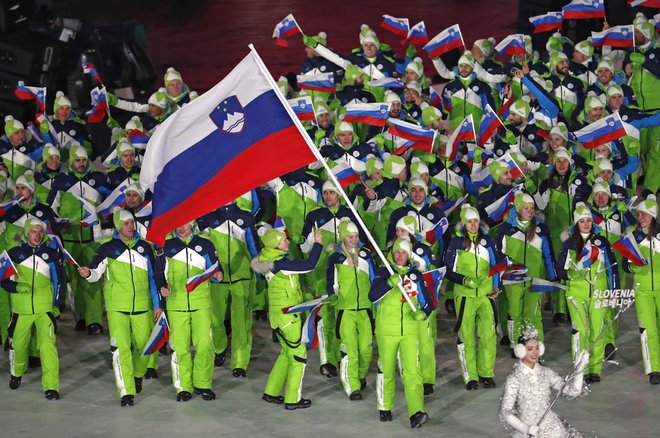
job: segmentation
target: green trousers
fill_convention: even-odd
[[[11,339],[9,354],[10,366],[10,373],[16,377],[20,377],[26,372],[33,326],[36,334],[37,347],[41,361],[42,375],[42,387],[44,391],[51,390],[59,391],[59,359],[56,344],[56,325],[54,315],[48,312],[33,314],[13,314],[9,328],[8,335]]]
[[[245,280],[232,283],[211,283],[212,311],[212,339],[215,353],[222,353],[227,349],[228,343],[227,335],[224,323],[228,309],[230,313],[232,331],[231,336],[231,349],[230,368],[236,368],[247,369],[249,363],[252,346],[252,280]]]
[[[276,331],[281,350],[269,375],[264,393],[273,396],[280,396],[286,384],[286,389],[284,399],[285,403],[298,403],[302,397],[302,383],[307,360],[307,352],[306,347],[302,342],[302,317],[301,313],[289,314],[283,314],[279,311],[270,311],[269,316],[271,327]]]
[[[8,292],[0,287],[0,339],[3,344],[8,338],[8,330],[11,318],[10,301]]]
[[[395,336],[377,335],[378,355],[377,394],[377,402],[379,410],[391,411],[394,405],[397,361],[399,357],[406,402],[409,416],[424,411],[424,403],[423,386],[419,366],[419,338],[417,333],[411,335],[401,336]]]
[[[660,339],[659,335],[660,321],[660,291],[642,290],[635,291],[635,304],[639,325],[641,341],[642,355],[645,375],[653,372],[660,372]]]
[[[360,380],[366,377],[372,357],[373,331],[373,321],[370,310],[339,310],[337,314],[337,337],[340,343],[340,353],[341,357],[339,373],[343,387],[347,395],[360,389]]]
[[[455,330],[458,334],[457,347],[459,359],[465,383],[480,378],[494,378],[494,368],[496,356],[496,348],[495,305],[493,301],[486,296],[478,297],[471,297],[459,296],[456,303],[457,307],[457,322]],[[477,353],[476,338],[479,337],[479,349]]]
[[[644,188],[655,194],[660,188],[660,172],[656,171],[660,168],[660,127],[646,128],[641,130],[641,136],[640,141],[641,149],[640,153],[645,171],[644,184]]]
[[[504,285],[504,293],[508,302],[508,311],[506,319],[507,327],[507,333],[511,343],[509,347],[513,348],[517,342],[523,331],[527,326],[533,326],[537,331],[539,335],[539,341],[543,341],[544,337],[541,309],[542,303],[542,294],[530,292],[530,282]],[[501,293],[498,300],[502,295]]]
[[[568,310],[571,317],[572,325],[572,337],[571,341],[573,358],[574,362],[579,353],[584,349],[590,349],[606,325],[606,315],[610,313],[610,308],[606,307],[595,308],[596,299],[589,299],[588,295],[588,291],[583,292],[569,289],[566,293]],[[584,374],[595,374],[600,375],[602,367],[602,362],[604,358],[604,349],[605,345],[604,338],[601,337],[590,352],[589,366],[585,369]]]
[[[211,389],[212,385],[214,361],[214,353],[211,335],[211,316],[209,308],[190,311],[176,311],[168,310],[167,315],[170,328],[170,345],[173,351],[170,362],[172,374],[173,384],[177,392],[185,391],[192,393],[194,388]],[[191,345],[195,349],[194,361],[191,354]]]
[[[426,320],[419,322],[420,356],[420,371],[423,384],[428,384],[435,385],[436,381],[436,343],[438,334],[437,323],[437,311],[433,310]]]
[[[144,377],[150,357],[158,354],[157,352],[149,356],[143,356],[142,351],[149,339],[154,323],[150,311],[137,314],[131,314],[115,311],[107,311],[107,316],[112,354],[112,362],[116,384],[120,396],[136,394],[134,377]]]
[[[73,308],[76,321],[84,319],[87,325],[94,323],[102,324],[103,309],[102,302],[102,295],[100,291],[100,282],[91,283],[80,277],[75,266],[71,263],[65,262],[65,267],[67,278],[71,286],[73,302],[71,304]],[[65,248],[78,263],[82,266],[88,266],[91,262],[99,245],[93,242],[85,243],[64,242]]]

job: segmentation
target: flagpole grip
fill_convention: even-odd
[[[278,97],[310,149],[317,159],[320,161],[329,177],[339,190],[340,195],[353,214],[359,225],[361,227],[378,256],[390,275],[394,275],[395,273],[363,221],[333,173],[329,166],[307,134],[302,124],[288,104],[287,100],[281,93],[269,71],[258,54],[253,44],[249,44],[248,46],[254,55],[257,64]],[[399,283],[399,289],[414,313],[417,309],[409,296],[403,289],[402,285]]]

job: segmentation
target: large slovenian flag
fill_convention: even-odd
[[[423,48],[428,54],[430,58],[436,58],[454,49],[460,48],[464,48],[464,43],[459,25],[456,24],[442,31],[430,40]]]
[[[574,0],[562,8],[564,19],[582,19],[601,18],[605,18],[605,9],[603,0]]]
[[[308,349],[317,348],[319,340],[318,339],[318,327],[317,323],[319,318],[319,313],[325,303],[320,303],[311,309],[310,313],[304,323],[302,330],[302,337],[301,342],[305,344]]]
[[[407,35],[406,42],[409,44],[417,45],[421,44],[425,44],[429,41],[427,31],[423,20],[411,27]]]
[[[316,120],[313,104],[312,100],[310,96],[303,96],[296,98],[288,100],[288,103],[291,107],[299,120],[306,121],[311,121]]]
[[[556,30],[558,31],[562,29],[563,20],[563,16],[562,12],[549,12],[546,14],[539,15],[528,18],[529,20],[534,27],[533,33],[538,33]]]
[[[576,270],[580,271],[581,270],[588,268],[594,264],[598,259],[600,252],[599,248],[595,245],[593,245],[589,240],[585,245],[581,253],[581,257],[579,261],[575,265]]]
[[[500,127],[504,126],[502,122],[495,111],[491,107],[488,103],[484,110],[483,116],[480,122],[479,130],[479,134],[477,140],[477,144],[480,146],[484,146],[490,138],[495,131]]]
[[[96,87],[90,91],[92,107],[91,110],[86,113],[87,121],[91,123],[97,123],[101,122],[104,118],[108,110],[108,105],[106,91],[105,87]]]
[[[169,326],[164,310],[157,320],[149,338],[145,346],[142,351],[142,356],[147,356],[155,353],[169,341]]]
[[[210,279],[214,275],[218,272],[220,272],[219,262],[217,261],[203,272],[197,275],[190,277],[186,280],[186,292],[190,293],[201,284]]]
[[[432,152],[435,137],[437,132],[435,130],[424,128],[418,125],[392,118],[388,118],[389,126],[387,132],[398,137],[415,142],[412,147],[421,151],[428,153]]]
[[[103,86],[103,82],[94,64],[90,63],[83,63],[82,65],[83,73],[85,74],[89,74],[96,79],[97,82],[102,86]]]
[[[459,144],[463,141],[474,141],[476,138],[472,114],[469,114],[461,123],[461,125],[456,129],[454,131],[447,141],[445,152],[449,161],[453,162],[456,158],[458,152]]]
[[[531,292],[538,293],[553,292],[557,291],[566,290],[566,286],[558,283],[537,278],[533,278],[532,281]]]
[[[501,55],[506,55],[511,56],[518,55],[522,55],[526,54],[525,43],[523,34],[513,34],[506,37],[495,46],[495,50]]]
[[[311,310],[319,304],[323,304],[328,297],[328,295],[322,295],[322,296],[315,298],[312,300],[293,306],[282,308],[282,314],[290,314],[303,312]]]
[[[162,246],[167,233],[176,227],[228,203],[249,191],[273,179],[318,160],[309,146],[303,129],[274,86],[274,81],[261,62],[256,52],[252,51],[217,85],[177,111],[161,124],[150,139],[141,170],[141,187],[152,191],[153,217],[149,231],[149,239]]]
[[[613,47],[634,47],[635,44],[634,39],[634,29],[633,25],[617,25],[619,26],[614,26],[600,32],[591,32],[593,46],[601,46],[605,45]]]
[[[394,17],[390,15],[386,14],[382,15],[383,19],[380,25],[381,27],[386,29],[395,34],[403,37],[407,37],[409,30],[409,20],[406,18],[400,18]]]
[[[649,262],[643,255],[632,232],[631,232],[612,244],[612,248],[621,254],[625,258],[637,266],[646,266]]]
[[[390,107],[391,103],[371,103],[353,102],[345,105],[346,111],[343,119],[345,122],[358,123],[362,123],[368,125],[381,127],[385,126],[389,115]]]
[[[28,100],[34,100],[36,104],[40,111],[45,112],[46,110],[46,87],[40,87],[26,86],[23,81],[19,81],[16,86],[15,95],[18,99],[27,101]]]
[[[276,39],[276,44],[283,47],[288,47],[288,44],[285,39],[299,33],[302,33],[301,29],[298,25],[293,15],[289,13],[289,15],[279,22],[275,27],[272,37]]]
[[[341,157],[333,161],[335,164],[331,168],[331,170],[339,182],[342,188],[345,188],[349,186],[354,183],[361,181],[359,174],[352,168],[345,158]]]
[[[625,127],[617,111],[610,115],[590,124],[579,130],[574,132],[575,137],[586,149],[594,149],[599,146],[619,139],[627,135]]]
[[[368,82],[367,86],[382,87],[388,89],[401,89],[406,87],[405,83],[399,78],[387,77],[379,79]]]
[[[6,250],[4,250],[0,255],[0,281],[6,280],[17,273],[17,271],[13,263]]]
[[[449,224],[447,218],[443,216],[438,223],[434,225],[432,229],[425,234],[425,239],[431,246],[437,242],[441,241],[443,234],[449,229]]]
[[[520,186],[516,186],[504,195],[485,208],[486,213],[491,220],[496,222],[502,220],[506,213],[509,211],[510,205],[513,201],[516,193],[522,190]]]
[[[446,273],[446,267],[442,267],[437,269],[431,270],[423,273],[423,277],[427,287],[429,291],[435,308],[437,308],[437,300],[441,285]]]
[[[321,74],[315,74],[297,75],[297,83],[299,88],[312,91],[327,92],[335,92],[335,82],[333,73],[323,73]]]

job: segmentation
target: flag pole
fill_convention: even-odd
[[[249,44],[248,46],[253,54],[256,62],[279,99],[306,142],[309,148],[321,163],[329,177],[339,190],[341,196],[364,232],[375,251],[390,275],[394,275],[395,273],[376,242],[348,197],[344,191],[327,163],[311,140],[298,118],[288,104],[285,98],[281,93],[270,73],[257,52],[253,44]],[[397,286],[413,312],[417,310],[409,295],[405,292],[401,283]]]

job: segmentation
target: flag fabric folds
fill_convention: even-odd
[[[546,14],[539,15],[528,18],[529,20],[534,27],[533,33],[538,33],[556,30],[558,31],[562,29],[563,20],[563,16],[562,12],[549,12]]]
[[[282,20],[276,25],[272,37],[276,39],[276,44],[283,47],[288,47],[288,44],[285,39],[292,36],[302,32],[295,19],[293,15],[290,14]]]
[[[208,280],[220,270],[218,260],[215,263],[203,272],[197,275],[190,277],[186,280],[186,292],[190,293],[201,284]]]
[[[427,31],[424,22],[420,20],[420,22],[411,27],[407,35],[407,39],[406,40],[408,44],[418,45],[425,44],[429,41]]]
[[[481,121],[480,120],[479,132],[477,140],[477,144],[480,146],[484,146],[495,131],[500,127],[504,126],[502,122],[495,111],[491,108],[490,104],[487,104],[484,111]]]
[[[327,92],[335,92],[335,82],[333,73],[323,73],[321,74],[315,74],[297,75],[297,81],[299,88],[312,91]]]
[[[0,255],[0,281],[6,280],[17,273],[17,271],[13,263],[6,250],[4,250]]]
[[[591,32],[593,46],[601,46],[605,45],[613,47],[634,47],[634,30],[633,25],[620,25],[618,26],[614,26],[600,32]]]
[[[617,111],[610,115],[602,118],[590,124],[579,130],[574,132],[575,137],[586,149],[594,149],[599,146],[619,139],[627,135],[625,127]]]
[[[632,232],[630,232],[617,241],[612,244],[612,248],[621,254],[625,258],[637,266],[643,266],[649,263],[647,259],[643,255]]]
[[[558,283],[537,278],[533,278],[532,283],[531,292],[538,293],[552,292],[557,291],[566,290],[566,286]]]
[[[495,46],[495,50],[501,55],[506,55],[510,56],[517,55],[522,55],[526,54],[524,38],[523,34],[513,34],[506,37],[499,43]]]
[[[15,95],[18,99],[27,101],[28,100],[34,100],[36,104],[40,111],[45,112],[46,110],[46,87],[37,87],[27,86],[20,80],[17,84],[15,91]]]
[[[580,255],[581,257],[579,261],[575,265],[575,269],[579,271],[590,267],[595,264],[598,259],[600,252],[599,248],[595,244],[594,246],[589,240],[585,245]]]
[[[397,119],[390,118],[388,119],[389,125],[387,132],[398,137],[415,142],[412,146],[414,148],[429,153],[432,151],[436,134],[435,130],[424,128],[418,125],[411,123],[402,121]]]
[[[317,348],[319,343],[318,332],[318,327],[319,313],[322,308],[324,304],[320,303],[311,309],[311,310],[303,325],[301,342],[305,344],[309,350],[310,349]]]
[[[603,0],[574,0],[562,8],[563,15],[564,19],[582,19],[601,18],[605,18],[605,9]]]
[[[162,245],[167,233],[179,225],[199,217],[235,199],[256,187],[284,174],[317,160],[293,117],[271,84],[273,79],[261,64],[257,54],[253,50],[217,85],[177,111],[161,124],[149,141],[141,172],[141,186],[152,191],[153,214],[148,239]]]
[[[395,34],[403,37],[407,37],[409,30],[409,20],[406,18],[400,18],[394,17],[390,15],[384,14],[383,19],[380,25],[381,27],[386,29]]]
[[[462,141],[473,141],[476,139],[472,114],[469,114],[454,131],[447,141],[445,154],[452,163],[455,160],[457,155],[459,146]]]
[[[109,107],[108,106],[106,91],[105,87],[96,87],[90,91],[92,107],[91,110],[86,113],[87,121],[91,123],[97,123],[101,122],[104,118]]]
[[[290,99],[287,101],[300,121],[312,121],[316,119],[315,113],[311,97],[309,96],[303,96],[298,98]]]
[[[298,313],[307,311],[311,310],[318,305],[324,303],[328,296],[329,295],[323,295],[314,299],[294,306],[286,307],[282,308],[282,313],[287,314]]]
[[[465,47],[459,24],[456,24],[444,30],[431,39],[423,48],[431,58],[436,58],[454,49]]]
[[[356,182],[362,181],[359,174],[352,168],[345,158],[341,157],[334,160],[335,165],[331,167],[331,170],[339,182],[342,188],[345,188]]]
[[[147,342],[142,351],[142,355],[145,356],[155,353],[169,341],[169,326],[164,310],[155,322],[155,325]]]
[[[364,103],[352,102],[345,105],[346,111],[343,121],[354,123],[354,122],[361,123],[373,126],[384,127],[389,116],[390,107],[391,103]]]

